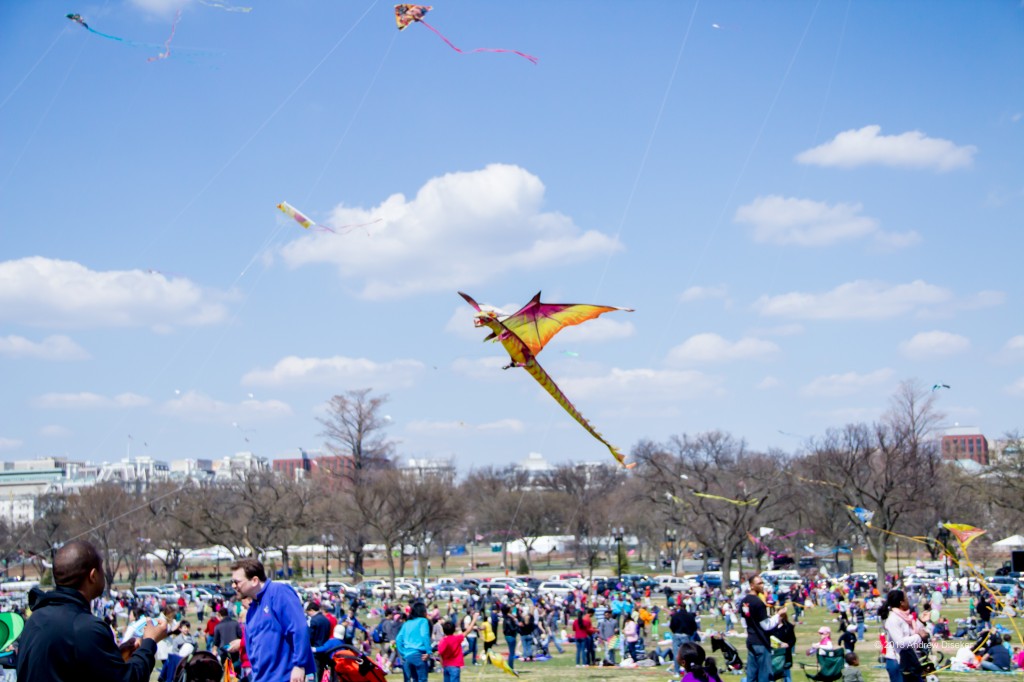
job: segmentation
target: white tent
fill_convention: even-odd
[[[1024,549],[1024,536],[1017,534],[993,543],[993,547],[997,547],[1005,549]]]

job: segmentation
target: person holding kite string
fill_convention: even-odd
[[[64,545],[55,553],[52,571],[56,588],[40,596],[21,636],[17,671],[20,682],[77,682],[84,680],[147,682],[154,668],[157,644],[168,636],[167,622],[162,619],[151,619],[144,627],[140,645],[127,660],[123,660],[110,628],[90,611],[90,602],[103,594],[105,579],[100,554],[90,542],[75,540]]]

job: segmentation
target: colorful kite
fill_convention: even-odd
[[[519,674],[513,669],[509,665],[505,658],[493,651],[487,651],[487,657],[490,664],[518,678]]]
[[[692,491],[694,495],[698,497],[717,500],[727,502],[739,506],[746,506],[759,503],[759,499],[740,500],[729,498],[722,496],[705,493],[694,491]]]
[[[107,39],[134,45],[132,42],[119,37],[100,32],[90,27],[80,14],[74,13],[68,13],[66,18],[80,25],[89,32]]]
[[[950,389],[950,386],[946,384],[938,383],[933,385],[931,390],[934,392],[935,391],[941,389]]]
[[[559,304],[541,303],[539,292],[529,303],[512,315],[502,316],[493,310],[482,307],[466,293],[458,292],[476,311],[474,323],[476,327],[487,326],[492,332],[484,340],[499,341],[509,354],[511,361],[504,369],[522,367],[589,433],[608,448],[615,459],[623,466],[629,468],[636,464],[627,465],[623,455],[597,432],[568,399],[537,361],[536,356],[553,337],[565,327],[579,324],[607,312],[622,310],[631,312],[631,309],[583,304]]]
[[[864,524],[870,524],[875,512],[859,507],[855,507],[847,505],[847,509],[851,512]]]
[[[961,546],[965,549],[973,540],[987,532],[987,531],[966,524],[944,523],[943,527],[950,531],[957,539]]]
[[[539,61],[537,57],[515,50],[495,48],[477,48],[472,50],[464,51],[456,46],[447,38],[423,19],[426,13],[432,10],[433,6],[428,6],[408,4],[395,4],[395,11],[396,24],[399,31],[403,30],[414,22],[422,24],[437,35],[456,52],[463,54],[481,52],[512,53],[522,57],[535,64]]]
[[[354,229],[367,226],[381,222],[382,219],[377,219],[373,221],[365,223],[345,225],[335,229],[317,223],[305,215],[287,202],[282,202],[277,205],[277,208],[292,218],[303,227],[307,229],[314,227],[319,230],[331,232],[335,234],[344,234]]]

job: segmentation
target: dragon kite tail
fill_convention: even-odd
[[[616,447],[611,444],[598,432],[592,426],[575,407],[569,400],[553,380],[534,358],[530,358],[527,362],[521,365],[574,419],[596,439],[605,445],[619,464],[628,469],[636,466],[636,462],[627,464],[624,456]]]

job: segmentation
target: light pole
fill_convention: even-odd
[[[668,528],[665,533],[666,541],[669,545],[671,566],[671,571],[673,578],[676,574],[676,555],[675,546],[677,535],[677,530],[673,528]]]
[[[325,552],[325,583],[329,582],[330,573],[329,562],[329,556],[330,546],[333,542],[333,534],[322,535],[322,540],[324,544]]]
[[[617,544],[617,570],[618,582],[621,583],[622,579],[622,544],[624,533],[624,528],[620,527],[613,529],[614,539]]]
[[[945,526],[944,522],[940,520],[937,524],[937,528],[936,537],[941,547],[943,555],[944,570],[946,583],[949,584],[949,564],[947,548],[951,533]]]

